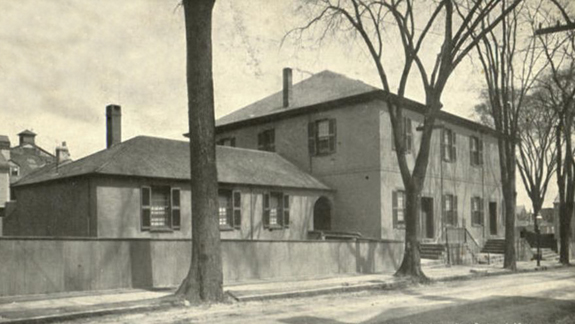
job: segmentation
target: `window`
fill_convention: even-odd
[[[10,173],[11,171],[11,176],[19,176],[20,174],[20,170],[18,166],[13,166],[9,169],[11,170]]]
[[[442,157],[444,161],[449,162],[456,162],[456,133],[449,129],[443,129],[442,133],[441,150]]]
[[[403,120],[403,132],[405,144],[405,153],[411,153],[413,146],[413,139],[412,126],[412,122],[410,118],[404,117]],[[392,136],[392,145],[392,149],[395,150],[395,144],[394,137]],[[393,131],[392,130],[392,134],[393,135]]]
[[[235,191],[228,189],[218,189],[218,214],[220,229],[226,229],[241,228],[241,194],[239,191]]]
[[[443,196],[443,215],[445,222],[446,225],[457,226],[457,196],[449,194],[447,194]]]
[[[263,222],[264,228],[288,228],[290,223],[290,214],[289,209],[290,207],[289,196],[278,192],[274,192],[270,193],[264,193],[263,198]]]
[[[273,152],[275,152],[275,130],[273,129],[268,129],[258,133],[258,150]]]
[[[224,146],[235,147],[236,145],[235,137],[225,137],[227,138],[222,138],[216,141],[216,145]]]
[[[483,199],[480,197],[472,197],[471,200],[472,225],[483,225],[484,221],[483,212]]]
[[[167,186],[151,186],[141,188],[141,227],[142,231],[167,230],[179,230],[181,222],[180,203],[180,189]]]
[[[482,140],[477,137],[471,136],[470,137],[470,161],[471,165],[473,165],[478,166],[483,165],[483,144]]]
[[[397,190],[399,191],[393,191],[392,195],[393,217],[393,228],[405,228],[405,217],[404,219],[405,211],[405,204],[406,206],[405,197],[405,191]]]
[[[310,155],[314,156],[319,155],[325,155],[335,153],[336,149],[336,119],[324,119],[308,123],[308,141],[309,151]]]

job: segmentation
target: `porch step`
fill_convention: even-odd
[[[443,259],[443,254],[445,250],[445,247],[441,244],[420,244],[420,256],[422,259],[441,260]]]
[[[503,239],[489,239],[484,246],[481,251],[481,253],[498,254],[504,254],[505,252],[505,240]]]

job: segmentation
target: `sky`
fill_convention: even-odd
[[[85,0],[2,0],[0,7],[0,135],[9,135],[13,145],[17,144],[19,132],[27,128],[37,133],[37,144],[51,152],[65,140],[74,160],[105,148],[105,106],[110,104],[122,105],[122,136],[124,140],[140,135],[156,136],[181,140],[187,129],[187,102],[185,72],[185,36],[183,10],[178,0],[91,1]],[[294,83],[327,69],[376,86],[381,86],[372,62],[359,39],[330,37],[320,44],[304,38],[301,43],[290,38],[280,45],[285,33],[302,24],[305,18],[298,0],[253,0],[247,1],[217,0],[213,14],[213,54],[216,119],[281,89],[281,74],[284,67],[294,68]],[[466,59],[458,68],[449,81],[443,97],[444,109],[449,112],[470,119],[484,83],[478,64]],[[409,84],[408,97],[421,101],[423,97],[420,84],[415,77]],[[393,61],[402,55],[398,43],[387,46],[386,59]],[[432,33],[429,37],[431,45],[426,55],[434,58],[439,35]],[[391,64],[390,74],[398,73],[401,66]],[[525,194],[520,191],[518,204],[527,203]]]

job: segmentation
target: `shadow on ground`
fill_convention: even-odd
[[[575,301],[558,300],[546,298],[526,297],[496,297],[474,302],[466,302],[448,306],[436,305],[422,311],[416,304],[411,307],[402,308],[403,313],[412,313],[407,315],[403,315],[395,310],[388,310],[362,323],[399,324],[407,323],[412,324],[494,324],[538,324],[569,323],[564,320],[575,319]],[[322,324],[333,323],[348,324],[347,322],[343,322],[332,319],[307,316],[283,318],[280,322],[291,324]],[[428,295],[425,299],[430,299]]]

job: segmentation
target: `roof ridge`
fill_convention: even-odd
[[[115,157],[120,153],[127,149],[128,146],[124,144],[139,137],[135,137],[135,138],[130,139],[127,141],[118,143],[117,150],[117,151],[112,154],[108,160],[104,162],[101,166],[94,169],[93,173],[99,173],[107,166],[111,163],[112,163]]]

